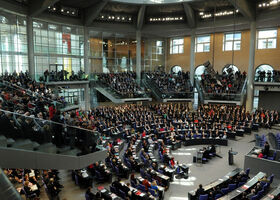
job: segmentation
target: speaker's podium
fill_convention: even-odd
[[[233,152],[231,148],[228,153],[228,159],[229,165],[233,165],[234,161],[234,155],[237,155],[238,152],[234,151]]]

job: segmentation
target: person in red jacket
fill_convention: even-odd
[[[52,119],[54,116],[55,111],[56,113],[56,108],[55,110],[54,105],[51,105],[49,108],[49,119]]]
[[[148,191],[148,187],[149,189],[151,185],[150,184],[148,180],[146,179],[145,178],[142,182],[142,183],[145,187],[146,191]]]

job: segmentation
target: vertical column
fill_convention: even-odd
[[[141,80],[141,33],[140,31],[136,31],[136,42],[137,40],[136,49],[136,79],[138,84],[140,84]]]
[[[253,106],[254,88],[254,71],[255,53],[256,34],[256,23],[255,21],[250,23],[250,41],[249,60],[248,72],[247,83],[247,92],[246,107],[246,111],[252,112],[251,111],[253,110]]]
[[[191,34],[191,41],[190,56],[190,80],[193,86],[194,86],[194,78],[195,62],[195,31],[196,30],[192,29]]]
[[[170,41],[166,38],[164,41],[164,72],[166,72],[166,70],[168,62],[168,56],[167,58],[169,50],[168,49],[168,41]]]
[[[90,77],[90,72],[91,70],[89,68],[89,36],[88,27],[84,26],[84,69],[86,76],[87,74],[89,79]],[[89,84],[90,83],[86,84],[84,93],[85,103],[85,110],[89,110],[90,108],[90,91]]]
[[[84,96],[85,100],[84,98],[85,106],[85,110],[89,110],[91,108],[90,95],[90,89],[89,84],[86,84],[84,92]]]
[[[146,39],[144,43],[145,43],[146,48],[145,48],[144,49],[144,53],[146,53],[146,49],[149,50],[148,51],[146,55],[149,60],[149,68],[148,70],[150,71],[154,71],[153,66],[154,68],[153,63],[153,55],[152,48],[154,41],[153,39]],[[146,68],[143,69],[146,73],[147,69]],[[144,66],[145,64],[145,60],[143,64]]]
[[[33,80],[35,77],[35,69],[34,52],[34,46],[33,29],[33,24],[32,17],[28,16],[27,17],[27,37],[28,53],[28,59],[29,73]]]
[[[84,26],[84,70],[85,74],[89,76],[90,75],[90,71],[91,71],[89,68],[89,38],[88,27]]]

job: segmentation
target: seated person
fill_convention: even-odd
[[[47,185],[48,190],[50,193],[52,197],[54,197],[58,195],[58,194],[61,190],[54,185],[56,185],[54,179],[52,178],[50,178],[49,183]]]
[[[134,174],[132,173],[130,177],[130,181],[131,185],[133,185],[137,186],[138,184],[138,180],[136,179]]]
[[[262,178],[258,180],[261,182],[263,182],[268,183],[269,181],[269,180],[266,175]]]
[[[255,197],[256,193],[255,189],[251,189],[250,193],[248,194],[247,194],[246,198],[249,199],[251,199],[254,195]]]
[[[146,179],[145,179],[142,181],[142,185],[144,185],[146,190],[147,192],[149,187],[150,188],[151,185],[150,184],[148,180]]]
[[[113,183],[112,181],[112,186],[116,188],[118,190],[120,190],[122,188],[122,184],[121,183],[120,184],[121,180],[118,176],[117,178]]]
[[[205,191],[203,187],[202,188],[202,184],[199,184],[199,187],[196,191],[195,195],[199,198],[199,196],[205,194]]]
[[[169,166],[173,169],[175,168],[175,164],[174,157],[172,157],[169,162]]]
[[[268,142],[266,140],[264,147],[263,155],[267,156],[268,158],[270,151],[270,146]]]
[[[154,180],[151,185],[150,188],[154,190],[157,195],[159,191],[156,181]]]
[[[88,187],[85,194],[88,198],[88,199],[93,200],[95,199],[95,196],[92,192],[92,187]]]
[[[210,199],[211,199],[215,200],[215,196],[218,194],[222,194],[219,188],[220,187],[213,187],[213,189],[214,190],[210,191],[210,196],[209,194]]]

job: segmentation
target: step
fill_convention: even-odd
[[[7,147],[11,147],[15,142],[15,140],[11,138],[8,138],[7,141]]]
[[[33,150],[36,151],[39,149],[40,145],[39,143],[35,142],[33,142]]]
[[[75,148],[76,149],[69,150],[65,152],[61,153],[61,154],[65,155],[69,155],[76,156],[80,153],[82,152],[80,150]]]
[[[16,140],[14,144],[13,143],[12,148],[15,148],[29,150],[33,150],[33,142],[29,139],[18,139],[20,140]]]
[[[271,128],[276,130],[280,130],[280,125],[278,124],[276,124],[271,127]]]
[[[1,135],[0,138],[0,146],[3,147],[7,147],[7,138],[5,136]]]
[[[47,143],[40,145],[38,149],[39,152],[51,153],[56,154],[57,150],[57,148],[54,144],[50,143]]]
[[[71,147],[69,146],[64,146],[66,147],[57,148],[57,153],[60,154],[71,150]]]

